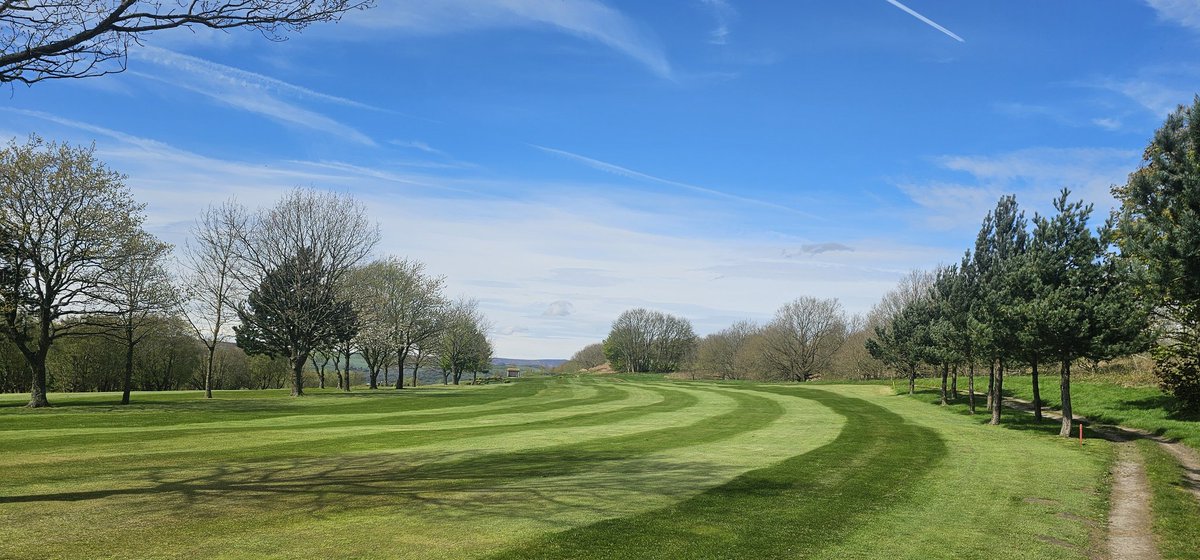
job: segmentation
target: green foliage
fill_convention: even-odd
[[[1029,241],[1027,221],[1014,196],[1008,195],[999,200],[995,209],[987,214],[977,238],[972,263],[974,276],[979,284],[978,305],[975,309],[979,321],[985,324],[988,335],[986,345],[981,348],[985,356],[1002,363],[1019,359],[1023,346],[1022,333],[1026,319],[1026,303],[1028,299],[1028,285],[1023,282],[1024,257]]]
[[[1195,411],[1200,411],[1200,357],[1179,347],[1161,347],[1155,352],[1156,360],[1155,373],[1160,380],[1161,387],[1175,396],[1180,402],[1183,407]]]
[[[1071,362],[1080,357],[1102,360],[1141,351],[1146,343],[1147,310],[1139,297],[1129,269],[1119,256],[1107,252],[1112,229],[1106,224],[1094,234],[1087,225],[1093,207],[1079,202],[1069,202],[1069,192],[1065,188],[1053,204],[1058,213],[1050,218],[1036,216],[1033,247],[1027,260],[1028,282],[1036,288],[1030,301],[1028,315],[1037,328],[1026,329],[1027,345],[1043,350],[1059,361]]]
[[[337,299],[334,287],[324,280],[328,274],[311,251],[301,250],[297,255],[267,273],[259,285],[249,293],[245,308],[238,311],[243,324],[235,328],[237,344],[251,355],[259,354],[285,358],[303,363],[314,348],[331,345],[353,337],[357,330],[357,318],[350,303]]]
[[[1191,407],[1200,406],[1189,372],[1194,371],[1200,338],[1200,194],[1200,96],[1196,96],[1191,106],[1182,106],[1172,113],[1154,135],[1144,153],[1142,166],[1130,176],[1127,184],[1115,187],[1112,192],[1120,201],[1117,239],[1124,254],[1135,260],[1147,276],[1146,290],[1155,297],[1164,332],[1161,344],[1172,349],[1159,352],[1167,361],[1158,368],[1165,388],[1179,388]]]

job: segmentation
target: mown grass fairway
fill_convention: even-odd
[[[0,557],[105,558],[587,558],[985,558],[1088,558],[1102,532],[1110,447],[1099,440],[1086,446],[1017,430],[996,429],[875,386],[720,384],[584,377],[528,380],[500,386],[320,393],[294,400],[279,392],[228,392],[207,403],[195,393],[137,394],[131,407],[112,407],[112,395],[52,395],[53,410],[26,410],[15,394],[0,401],[0,524],[6,527]]]

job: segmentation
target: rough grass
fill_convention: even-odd
[[[1141,386],[1132,387],[1121,384],[1119,378],[1112,381],[1077,381],[1071,381],[1073,412],[1099,422],[1137,428],[1182,441],[1200,451],[1200,415],[1181,413],[1174,398],[1155,387]],[[1054,408],[1060,408],[1060,378],[1056,375],[1041,375],[1039,379],[1040,390],[1044,405]],[[1032,401],[1032,378],[1028,376],[1005,376],[1004,387],[1007,394]]]
[[[1153,494],[1151,501],[1154,531],[1161,554],[1165,560],[1188,560],[1200,557],[1200,503],[1185,487],[1186,481],[1183,477],[1183,468],[1176,459],[1154,442],[1144,440],[1136,442],[1146,463],[1146,470]]]
[[[657,378],[531,379],[499,386],[365,391],[346,395],[332,390],[293,400],[281,392],[223,392],[210,402],[193,393],[134,394],[134,406],[113,406],[114,395],[54,395],[52,410],[23,410],[21,396],[0,396],[0,558],[302,558],[641,557],[982,558],[1002,549],[1006,558],[1087,558],[1103,516],[1108,448],[1101,444],[1080,448],[1030,431],[989,429],[974,420],[869,386],[788,386],[671,382]]]

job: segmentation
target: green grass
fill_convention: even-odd
[[[278,391],[221,392],[210,402],[193,393],[137,393],[130,407],[114,406],[113,395],[52,395],[53,410],[24,410],[21,395],[0,396],[0,558],[323,558],[646,558],[983,558],[1003,549],[1005,558],[1088,558],[1104,517],[1109,446],[1100,442],[1080,448],[1033,430],[995,430],[964,414],[928,406],[876,386],[801,386],[674,382],[655,376],[530,379],[503,385],[341,393],[329,389],[295,400]]]
[[[1165,560],[1187,560],[1196,558],[1200,541],[1200,502],[1184,487],[1183,468],[1176,459],[1154,442],[1144,440],[1136,442],[1146,463],[1146,470],[1153,494],[1151,504],[1154,528],[1161,554]]]
[[[1137,428],[1179,440],[1200,451],[1200,416],[1178,413],[1173,398],[1154,387],[1127,387],[1114,382],[1073,380],[1071,385],[1073,412],[1099,422]],[[1041,396],[1046,406],[1060,408],[1059,376],[1041,375],[1039,381]],[[1032,378],[1028,376],[1007,376],[1004,382],[1005,393],[1028,400],[1032,400]]]

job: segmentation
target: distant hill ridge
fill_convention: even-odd
[[[509,365],[520,367],[539,367],[544,369],[548,369],[556,367],[566,362],[568,360],[560,359],[524,359],[502,358],[492,358],[492,365],[504,366]]]

